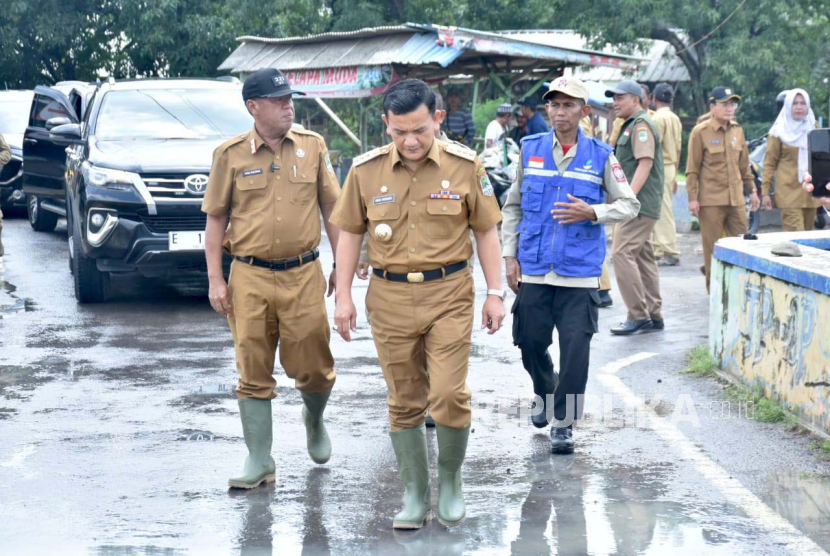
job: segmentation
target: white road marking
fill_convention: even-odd
[[[633,407],[647,415],[655,432],[680,455],[692,462],[699,472],[717,488],[729,503],[733,504],[757,522],[759,526],[768,531],[775,541],[789,552],[800,556],[809,554],[826,555],[824,550],[761,500],[693,444],[675,425],[655,413],[652,409],[615,375],[617,371],[633,363],[648,359],[658,354],[643,352],[605,365],[598,371],[598,379],[616,395],[621,397],[626,405]]]

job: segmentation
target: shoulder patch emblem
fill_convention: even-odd
[[[612,166],[612,172],[614,177],[617,182],[622,183],[626,182],[626,177],[622,167],[620,163],[613,163]]]
[[[494,190],[485,169],[483,167],[478,170],[477,174],[482,192],[486,196],[493,196]]]
[[[638,131],[638,140],[641,142],[647,142],[649,137],[648,131],[644,129],[642,129]]]
[[[353,167],[361,165],[382,155],[387,153],[389,151],[384,147],[380,147],[367,152],[360,155],[354,158],[352,163]]]

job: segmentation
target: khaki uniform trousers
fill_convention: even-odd
[[[644,216],[638,216],[631,220],[617,224],[612,249],[612,256],[619,291],[628,309],[627,320],[640,320],[649,318],[662,320],[662,301],[659,288],[659,272],[654,255],[651,240],[652,233],[657,220]]]
[[[387,398],[391,431],[417,427],[425,422],[427,407],[437,424],[457,429],[464,428],[471,423],[470,391],[466,384],[471,346],[475,296],[475,289],[472,274],[467,268],[443,279],[420,283],[399,283],[372,276],[366,298],[366,304],[375,344],[389,394]]]
[[[609,271],[608,270],[607,262],[604,261],[602,265],[602,273],[600,278],[600,282],[599,291],[609,291],[612,289],[612,285]]]
[[[296,389],[309,393],[321,393],[331,389],[335,381],[334,361],[329,347],[330,329],[325,303],[326,282],[320,260],[284,271],[275,271],[236,261],[232,263],[229,281],[233,310],[229,320],[235,347],[237,367],[240,377],[236,392],[239,398],[274,399],[276,382],[273,376],[276,351],[279,344],[280,362],[287,376],[295,380]]]
[[[661,210],[661,215],[655,226],[653,236],[653,246],[656,257],[670,256],[679,257],[680,253],[677,249],[676,240],[676,225],[673,213],[674,184],[676,176],[676,167],[673,163],[664,165],[665,172],[664,191]]]
[[[817,212],[817,208],[781,208],[781,216],[782,226],[785,232],[810,231],[813,229],[814,221]]]
[[[725,236],[732,237],[745,234],[748,228],[746,210],[743,204],[739,206],[701,206],[699,211],[698,218],[700,225],[702,239],[707,291],[709,290],[711,271],[711,260],[716,241]]]

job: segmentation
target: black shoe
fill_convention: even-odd
[[[678,266],[680,263],[680,258],[673,255],[667,255],[660,258],[657,262],[658,266]]]
[[[661,331],[665,329],[664,320],[652,319],[652,330],[659,330]]]
[[[598,306],[601,308],[605,308],[613,306],[613,301],[608,290],[599,290],[600,303]]]
[[[572,430],[571,425],[567,427],[553,427],[550,434],[551,438],[551,453],[573,453],[575,444],[572,435]]]
[[[617,335],[633,335],[642,333],[653,328],[653,321],[648,317],[647,319],[633,320],[635,321],[628,320],[615,327],[611,328],[611,333]]]
[[[428,413],[425,422],[425,426],[428,428],[433,428],[437,425],[436,424],[430,413]]]
[[[542,410],[539,414],[534,414],[531,411],[531,421],[535,428],[545,428],[548,424],[547,415],[547,411]],[[535,410],[537,406],[536,400],[534,401],[532,407],[533,410]]]

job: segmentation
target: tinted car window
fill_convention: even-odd
[[[242,101],[240,90],[182,89],[156,90],[110,91],[104,98],[97,120],[95,134],[100,139],[193,139],[229,137],[250,130],[253,120]]]
[[[9,134],[23,134],[27,126],[29,112],[31,105],[31,101],[26,99],[11,101],[4,101],[0,100],[0,134],[6,135]]]
[[[32,113],[32,121],[30,125],[42,128],[46,128],[46,121],[52,118],[61,116],[66,117],[70,117],[69,112],[57,101],[48,97],[36,94],[35,98],[34,109]]]

